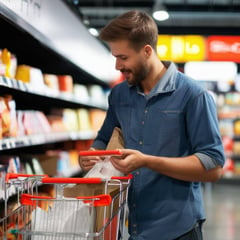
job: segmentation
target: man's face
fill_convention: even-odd
[[[149,69],[147,65],[147,61],[146,56],[144,53],[144,48],[143,48],[138,51],[132,48],[127,40],[117,40],[119,41],[110,42],[109,44],[112,54],[116,59],[116,63],[115,66],[117,70],[121,71],[128,83],[132,85],[139,85],[145,79],[149,72]]]

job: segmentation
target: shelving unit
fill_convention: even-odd
[[[114,61],[110,53],[102,43],[91,35],[79,19],[68,7],[63,1],[56,0],[50,1],[46,0],[38,1],[10,1],[2,0],[0,3],[0,26],[1,32],[0,49],[6,48],[17,56],[18,65],[25,64],[40,69],[44,73],[59,75],[70,75],[73,79],[74,83],[82,84],[87,86],[94,85],[100,86],[108,91],[110,82],[115,80],[119,76],[112,66]],[[37,89],[28,84],[12,78],[8,78],[4,76],[0,76],[0,95],[8,94],[12,95],[17,104],[17,109],[42,111],[47,114],[52,108],[62,108],[77,109],[81,108],[106,110],[106,104],[94,99],[86,101],[81,101],[73,95],[60,92],[59,93],[53,92],[48,89]],[[0,139],[0,153],[8,154],[23,153],[30,148],[33,149],[38,146],[42,147],[56,143],[75,142],[86,140],[90,141],[95,137],[96,132],[92,130],[85,130],[77,132],[75,131],[43,133],[16,137],[11,137]]]
[[[233,183],[233,182],[240,183],[240,137],[239,130],[237,130],[235,125],[235,121],[239,121],[240,117],[239,102],[240,104],[240,92],[236,91],[236,88],[228,92],[222,92],[218,93],[218,97],[222,98],[220,105],[218,108],[218,112],[220,129],[223,139],[223,143],[225,148],[226,160],[226,172],[220,182]]]
[[[105,110],[107,106],[92,99],[84,102],[78,99],[72,94],[68,94],[61,92],[54,92],[47,88],[43,90],[32,87],[31,84],[27,84],[21,81],[20,81],[2,76],[0,76],[0,94],[4,93],[9,92],[13,94],[20,104],[23,103],[23,105],[20,105],[22,109],[29,108],[35,108],[31,101],[30,107],[28,103],[25,99],[29,98],[39,100],[35,101],[36,105],[41,104],[44,99],[48,106],[50,101],[52,107],[60,106],[59,105],[60,102],[62,107],[70,107],[75,108],[81,106],[92,108],[97,108]],[[45,104],[41,110],[46,110],[47,106]]]

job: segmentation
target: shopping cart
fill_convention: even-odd
[[[3,185],[4,191],[3,202],[4,202],[1,213],[0,222],[0,239],[8,240],[17,239],[11,232],[10,230],[19,226],[23,225],[22,221],[19,217],[24,209],[23,208],[20,202],[20,196],[25,193],[32,194],[37,193],[38,189],[38,184],[43,177],[49,177],[46,175],[24,174],[6,173],[5,176],[4,187]]]
[[[45,197],[28,194],[22,194],[20,198],[21,208],[16,212],[19,223],[10,231],[19,239],[43,240],[58,239],[75,239],[79,240],[92,239],[92,240],[101,239],[109,240],[120,239],[120,234],[124,235],[124,227],[126,215],[126,202],[128,191],[129,183],[132,176],[130,175],[125,177],[114,177],[110,179],[92,178],[44,178],[41,180],[42,184],[54,184],[56,188],[56,196],[52,197]],[[84,196],[76,196],[79,194],[84,194]],[[101,193],[96,195],[91,195],[94,193]]]
[[[122,239],[125,235],[125,226],[127,210],[127,203],[128,191],[131,181],[132,175],[127,176],[106,178],[54,178],[44,177],[38,178],[31,184],[30,191],[20,194],[19,201],[20,206],[13,212],[10,213],[3,219],[0,222],[4,227],[4,240],[14,239],[21,240],[48,240],[52,239],[56,240],[60,239],[73,240],[113,240]],[[48,197],[39,195],[33,188],[37,188],[38,184],[45,185],[52,185],[54,188],[54,196]],[[107,152],[108,153],[114,154],[117,152]],[[103,155],[102,151],[97,154]],[[9,225],[6,232],[6,225]],[[82,154],[89,154],[87,152]]]
[[[115,240],[120,239],[124,236],[127,207],[127,203],[128,191],[132,175],[127,176],[106,178],[51,178],[45,177],[38,179],[34,185],[53,185],[55,189],[53,197],[39,196],[37,191],[31,191],[20,195],[20,207],[12,214],[7,216],[8,220],[14,218],[14,225],[7,234],[12,233],[16,239],[26,240],[70,239],[83,240],[87,239],[92,240]],[[95,152],[82,151],[81,155],[97,155],[101,156],[105,155],[120,155],[120,151],[93,151]]]

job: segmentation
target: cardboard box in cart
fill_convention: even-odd
[[[115,236],[116,236],[118,230],[118,226],[119,222],[118,221],[120,205],[121,205],[121,199],[126,199],[126,191],[122,192],[123,196],[120,195],[120,189],[119,185],[114,185],[108,184],[108,186],[106,192],[105,191],[106,183],[102,182],[104,183],[94,184],[82,184],[76,185],[73,187],[69,187],[64,189],[64,196],[67,197],[91,196],[93,196],[103,194],[109,194],[112,198],[112,202],[113,203],[108,206],[106,206],[96,207],[96,215],[94,231],[96,232],[100,232],[103,228],[103,227],[110,219],[110,224],[106,229],[104,233],[105,239],[112,240],[108,238],[109,234],[109,231],[111,231],[110,235],[115,237],[114,238],[112,236],[112,239],[116,239]],[[105,212],[105,217],[104,215]]]

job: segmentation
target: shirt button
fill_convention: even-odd
[[[131,205],[135,208],[136,206],[136,204]]]
[[[142,121],[142,125],[144,125],[144,121]]]
[[[148,111],[147,108],[144,112],[145,114],[149,112]]]
[[[138,171],[137,170],[136,175],[140,175],[140,172]]]
[[[136,228],[137,226],[137,224],[133,224],[133,227]]]
[[[143,141],[139,141],[139,144],[142,145],[143,143]]]

